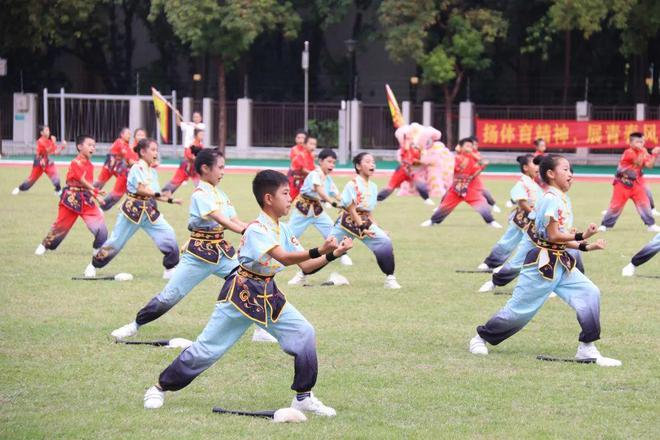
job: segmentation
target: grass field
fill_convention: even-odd
[[[305,425],[275,425],[264,420],[211,414],[213,405],[249,410],[275,409],[290,404],[293,361],[275,345],[250,343],[248,332],[224,358],[181,392],[169,394],[161,411],[143,410],[142,395],[178,352],[168,349],[113,344],[108,333],[133,319],[136,311],[164,286],[160,254],[146,235],[140,231],[117,258],[98,275],[127,271],[136,277],[128,283],[71,281],[71,276],[80,275],[91,257],[91,236],[80,221],[57,251],[38,258],[32,253],[56,216],[57,200],[44,177],[29,192],[15,197],[9,193],[28,173],[28,168],[0,168],[0,438],[480,438],[657,438],[660,431],[660,327],[658,311],[660,280],[643,276],[660,276],[660,256],[640,268],[635,279],[621,278],[620,271],[634,253],[653,237],[643,226],[632,206],[627,207],[615,230],[605,234],[608,250],[584,255],[587,274],[602,290],[602,354],[623,360],[622,368],[607,369],[591,365],[543,363],[534,359],[539,354],[574,356],[579,328],[572,310],[558,299],[551,299],[525,329],[483,358],[468,354],[467,345],[477,326],[504,304],[508,296],[476,293],[488,276],[480,274],[456,274],[455,269],[472,269],[482,260],[503,231],[488,228],[468,206],[460,206],[441,226],[428,229],[417,227],[431,212],[419,199],[393,197],[377,208],[376,217],[393,238],[401,291],[383,290],[383,278],[370,252],[358,242],[352,254],[354,267],[334,266],[352,282],[342,288],[286,286],[295,269],[289,268],[277,278],[288,297],[316,328],[320,361],[319,380],[314,392],[327,404],[338,409],[334,420],[311,416]],[[194,339],[209,318],[221,280],[209,278],[168,314],[139,332],[144,339],[179,337]],[[611,188],[607,183],[576,182],[571,192],[578,228],[597,221],[609,200]],[[244,220],[257,215],[247,175],[227,175],[223,185]],[[186,202],[183,207],[162,205],[162,212],[176,231],[180,244],[186,239],[187,210],[191,184],[179,191]],[[503,206],[513,181],[485,181]],[[301,239],[305,245],[320,244],[318,234],[312,229]],[[108,230],[113,230],[117,209],[106,215]],[[506,213],[495,215],[500,224],[506,223]],[[318,285],[328,271],[313,276]],[[660,185],[654,184],[655,195],[660,199]],[[171,173],[161,173],[162,184]]]

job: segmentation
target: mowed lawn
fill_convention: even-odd
[[[394,240],[397,277],[404,289],[386,291],[373,255],[359,242],[351,253],[355,265],[347,268],[336,264],[312,277],[315,287],[287,287],[295,269],[291,267],[278,276],[280,288],[317,329],[320,369],[315,394],[339,413],[332,419],[310,416],[308,424],[277,425],[262,419],[212,414],[212,406],[261,411],[290,405],[293,361],[275,345],[251,343],[249,331],[222,360],[179,393],[168,393],[164,407],[156,412],[142,409],[143,393],[177,354],[178,350],[113,344],[109,333],[133,319],[138,309],[163,288],[161,255],[144,232],[138,232],[118,257],[98,275],[129,271],[136,277],[132,282],[72,281],[70,277],[81,275],[91,256],[91,236],[80,220],[57,251],[38,258],[33,253],[57,214],[57,200],[44,176],[31,191],[13,197],[9,192],[29,174],[29,168],[0,168],[0,438],[13,438],[453,438],[657,438],[660,431],[660,255],[639,269],[637,278],[621,278],[620,271],[632,255],[653,237],[629,204],[614,231],[607,232],[608,250],[585,255],[587,274],[602,290],[602,340],[598,345],[603,354],[623,360],[622,368],[606,369],[597,366],[538,362],[538,353],[570,357],[575,353],[579,328],[572,310],[559,299],[550,299],[533,321],[520,333],[494,349],[486,358],[472,356],[466,349],[477,325],[488,319],[509,297],[476,292],[488,275],[455,273],[457,269],[475,269],[504,230],[488,229],[477,214],[463,204],[440,227],[419,228],[432,211],[417,198],[390,197],[374,214]],[[210,316],[222,280],[214,278],[206,280],[166,316],[140,330],[139,339],[195,338]],[[578,228],[599,221],[612,193],[610,183],[576,182],[571,192]],[[244,220],[253,219],[259,211],[251,193],[250,175],[228,174],[222,184]],[[177,193],[187,201],[182,207],[162,205],[162,213],[176,231],[180,245],[187,239],[187,214],[191,183]],[[502,208],[514,181],[485,179]],[[318,286],[333,269],[349,278],[351,285],[337,288]],[[310,229],[301,241],[308,246],[321,244],[318,232]],[[117,208],[106,214],[108,229],[113,230]],[[495,215],[499,222],[506,225],[506,213]],[[172,172],[161,172],[162,185]],[[660,184],[652,187],[660,201]],[[229,233],[230,240],[238,245],[238,236]],[[501,292],[510,294],[513,284]]]

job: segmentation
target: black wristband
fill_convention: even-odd
[[[333,261],[334,260],[338,258],[332,253],[334,252],[331,252],[327,254],[326,253],[325,257],[328,263]]]
[[[246,231],[247,228],[245,228],[239,233],[242,235],[244,235]]]
[[[170,198],[167,199],[167,203],[172,204],[174,199],[170,197]]]
[[[159,198],[161,195],[161,193],[159,192],[155,192],[154,195],[155,198]]]
[[[575,237],[573,238],[577,241],[581,241],[584,240],[584,237],[582,232],[577,232],[579,233],[575,233]]]
[[[321,256],[321,254],[318,249],[319,248],[313,248],[309,249],[309,257],[313,259]]]
[[[335,208],[337,208],[338,205],[336,201],[334,201],[330,204]]]
[[[578,249],[583,252],[588,252],[588,247],[587,249],[588,244],[584,241],[579,244]]]

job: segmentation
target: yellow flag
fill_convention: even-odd
[[[390,87],[386,83],[386,95],[388,104],[391,114],[394,128],[396,129],[405,124],[402,114],[397,101]]]
[[[169,110],[169,106],[165,98],[153,87],[151,87],[153,100],[155,112],[158,120],[161,138],[165,143],[169,143],[170,123]]]

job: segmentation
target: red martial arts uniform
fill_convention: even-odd
[[[80,153],[71,163],[66,176],[66,185],[61,195],[57,219],[53,224],[50,231],[42,243],[46,249],[54,250],[58,247],[80,216],[94,236],[93,249],[99,249],[107,238],[107,229],[104,222],[103,214],[93,201],[92,193],[82,185],[81,181],[83,177],[88,183],[93,181],[93,163]]]
[[[54,141],[50,138],[40,137],[37,142],[37,147],[32,170],[29,176],[19,187],[19,191],[26,191],[34,185],[34,184],[41,176],[45,172],[50,179],[54,186],[56,191],[61,191],[60,182],[56,167],[49,155],[58,153],[58,148]]]
[[[303,145],[294,145],[290,152],[290,158],[291,162],[288,174],[291,198],[295,199],[299,193],[302,185],[307,175],[308,174],[315,169],[314,158],[313,153],[309,152]]]
[[[194,167],[195,154],[193,154],[193,148],[198,150],[203,148],[202,142],[195,140],[191,146],[184,149],[184,157],[180,164],[180,165],[172,179],[163,187],[163,191],[170,191],[174,193],[182,183],[191,178],[196,186],[199,181],[199,177]]]
[[[617,170],[613,184],[613,192],[610,204],[601,224],[608,228],[612,228],[623,210],[628,200],[632,199],[638,212],[644,223],[648,226],[655,224],[651,209],[650,202],[647,194],[642,175],[643,168],[651,164],[653,160],[653,156],[646,151],[645,147],[640,149],[629,147],[624,152],[618,165]]]
[[[126,153],[126,151],[130,149],[129,143],[118,137],[114,142],[111,147],[98,178],[94,185],[95,187],[102,188],[109,179],[113,176],[119,176],[116,169],[121,163],[122,159]]]

